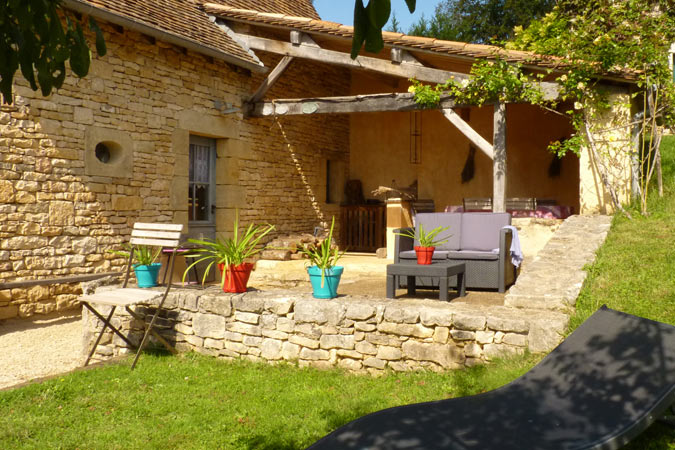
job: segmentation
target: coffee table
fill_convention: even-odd
[[[430,265],[410,264],[405,264],[399,263],[387,265],[387,275],[386,298],[394,298],[397,278],[403,276],[407,277],[407,293],[414,296],[416,288],[415,279],[418,276],[439,277],[439,300],[444,301],[448,301],[448,282],[450,277],[456,275],[457,277],[457,289],[460,297],[465,296],[465,264],[461,263],[447,262],[444,261],[440,262],[434,262]]]

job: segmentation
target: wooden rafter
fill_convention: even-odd
[[[249,103],[253,103],[257,102],[262,99],[267,92],[276,82],[288,67],[294,58],[289,56],[284,56],[277,65],[270,73],[267,78],[263,81],[257,90],[248,100]]]
[[[349,96],[290,99],[278,99],[271,101],[259,102],[251,106],[250,117],[260,117],[276,115],[296,115],[319,114],[352,113],[395,111],[410,111],[422,109],[415,101],[412,93],[386,93],[384,94],[376,94]],[[462,106],[457,104],[449,98],[443,98],[440,104],[440,108],[450,108]]]
[[[247,47],[253,50],[265,51],[277,54],[312,60],[347,67],[367,70],[404,78],[415,78],[422,81],[438,83],[444,83],[450,78],[460,81],[468,79],[469,75],[456,72],[441,70],[403,61],[399,63],[377,58],[360,56],[353,61],[348,53],[324,49],[318,46],[303,44],[297,45],[287,42],[247,35],[239,34],[238,38],[246,43]]]

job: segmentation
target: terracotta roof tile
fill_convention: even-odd
[[[200,8],[200,4],[194,0],[80,0],[80,3],[88,5],[143,24],[191,41],[214,50],[234,57],[249,64],[260,64],[257,60],[217,26],[211,22],[207,14]]]
[[[383,39],[386,45],[393,45],[431,51],[441,54],[463,56],[476,59],[502,57],[512,62],[517,62],[536,67],[547,68],[564,68],[566,62],[562,58],[521,51],[509,50],[496,46],[448,41],[432,38],[406,35],[390,32],[383,32]],[[202,0],[204,4],[204,9],[209,13],[223,18],[248,22],[265,25],[280,26],[287,28],[314,32],[347,38],[351,38],[353,34],[353,27],[316,19],[308,21],[287,15],[271,14],[263,12],[223,6],[226,0],[218,0],[219,4],[206,0]],[[636,73],[625,70],[618,70],[611,75],[627,80],[636,80]],[[239,3],[248,3],[243,0]]]
[[[223,5],[241,9],[270,13],[276,13],[313,19],[321,19],[312,4],[311,0],[208,0],[200,0],[201,3],[210,3]]]

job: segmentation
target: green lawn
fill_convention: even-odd
[[[340,372],[299,369],[289,364],[273,366],[243,362],[226,362],[192,354],[175,357],[145,354],[135,372],[130,372],[128,363],[79,372],[38,384],[0,393],[0,449],[22,448],[107,449],[149,448],[273,450],[302,449],[333,429],[368,412],[400,404],[475,394],[501,386],[528,370],[540,358],[528,356],[473,369],[446,373],[393,373],[377,378],[349,375]],[[644,219],[635,211],[632,222],[617,215],[607,240],[599,252],[597,262],[589,267],[589,276],[579,299],[577,316],[572,319],[572,330],[602,304],[637,315],[675,324],[675,138],[665,138],[664,143],[664,176],[668,190],[664,199],[652,198],[652,215]],[[633,450],[675,449],[675,431],[657,423],[627,447]]]

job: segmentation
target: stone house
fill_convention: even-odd
[[[310,230],[340,214],[346,180],[359,179],[366,198],[376,200],[370,192],[379,186],[417,184],[418,197],[433,199],[437,209],[461,203],[463,197],[494,197],[497,210],[508,196],[548,198],[582,213],[608,212],[610,204],[598,172],[598,163],[586,154],[565,156],[553,177],[549,173],[552,157],[546,150],[547,143],[567,136],[571,129],[565,118],[525,104],[473,106],[444,103],[439,110],[418,110],[407,91],[410,77],[437,83],[451,76],[466,76],[473,62],[499,54],[537,74],[556,67],[556,60],[492,47],[385,33],[385,49],[379,54],[348,58],[352,28],[320,20],[310,0],[171,0],[123,2],[112,0],[63,0],[63,6],[79,17],[93,16],[103,30],[108,49],[106,56],[93,58],[90,74],[82,80],[70,75],[60,90],[46,98],[31,90],[19,75],[15,83],[15,96],[0,112],[0,282],[62,277],[118,270],[124,261],[106,251],[126,241],[135,221],[177,222],[187,225],[191,236],[210,236],[230,230],[237,209],[242,222],[270,222],[280,234]],[[0,289],[0,319],[75,307],[79,287],[76,283]],[[625,101],[633,83],[629,75],[609,75],[604,82],[613,91],[619,106],[608,120],[628,122],[630,107]],[[630,165],[625,152],[619,153],[620,163],[612,166],[611,176],[624,202],[630,193]],[[462,171],[470,158],[474,175],[462,183]],[[631,136],[627,131],[613,140],[624,143]]]

